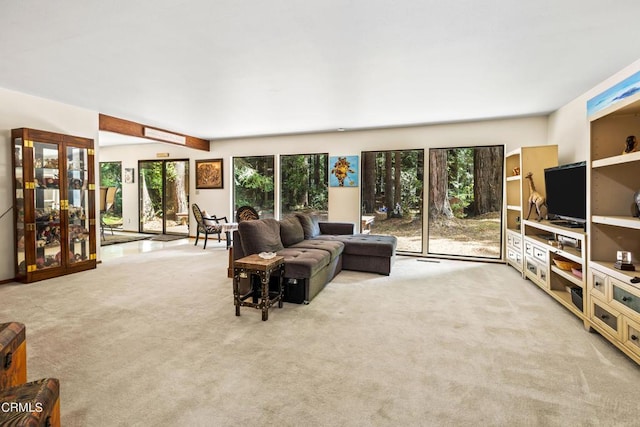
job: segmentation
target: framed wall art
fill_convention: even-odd
[[[223,159],[211,159],[209,160],[196,160],[196,189],[223,189]]]
[[[640,89],[640,72],[637,72],[603,92],[587,101],[587,115],[590,117],[598,112],[624,100],[624,99],[636,94]]]
[[[329,182],[331,187],[357,187],[358,185],[359,168],[358,157],[356,154],[351,156],[334,156],[330,157],[329,166],[331,168],[329,176]]]

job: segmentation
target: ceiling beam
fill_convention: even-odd
[[[199,150],[210,151],[210,142],[206,140],[146,125],[131,121],[102,114],[99,114],[99,130],[112,132],[135,137],[144,138],[170,144],[183,146]]]

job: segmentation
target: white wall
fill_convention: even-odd
[[[587,92],[581,95],[556,111],[549,116],[548,144],[559,144],[559,163],[563,164],[587,160],[590,141],[590,127],[586,107],[587,101],[640,70],[640,59],[599,84]],[[625,141],[620,141],[622,150]]]
[[[507,152],[521,146],[544,145],[547,139],[547,117],[530,117],[522,118],[463,123],[368,130],[232,139],[211,141],[211,152],[198,151],[167,144],[155,144],[103,147],[100,152],[100,161],[122,161],[122,168],[135,167],[137,172],[137,161],[141,159],[155,159],[158,153],[170,153],[169,159],[190,158],[190,200],[214,215],[232,217],[232,181],[231,160],[233,156],[245,156],[294,154],[327,152],[330,156],[345,155],[359,155],[361,151],[399,149],[424,149],[440,147],[451,147],[504,144]],[[333,221],[345,221],[359,224],[360,188],[329,188],[329,219]],[[224,158],[224,189],[195,190],[195,159]],[[137,184],[123,184],[123,207],[124,225],[127,230],[137,230],[138,222]],[[280,172],[276,161],[276,175]],[[190,221],[194,222],[191,214]]]
[[[0,152],[0,205],[0,215],[13,207],[12,180],[13,174],[11,157],[13,153],[11,142],[11,129],[25,127],[89,138],[96,139],[98,126],[98,116],[96,112],[0,88],[0,141],[3,148]],[[5,216],[0,219],[0,261],[0,281],[15,278],[13,212],[9,211]]]

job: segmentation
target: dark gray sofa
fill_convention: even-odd
[[[334,222],[319,222],[316,217],[303,214],[295,214],[280,221],[268,219],[241,222],[234,235],[233,244],[233,260],[249,255],[262,252],[274,252],[285,257],[285,301],[299,303],[308,303],[343,269],[354,270],[389,275],[395,254],[396,240],[395,236],[354,235],[354,225],[350,223]]]

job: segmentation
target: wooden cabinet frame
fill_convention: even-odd
[[[16,280],[26,283],[50,278],[96,267],[95,176],[94,140],[33,129],[21,128],[12,130],[12,144],[14,152],[12,163],[14,172],[13,187],[14,208],[15,264]]]
[[[625,152],[626,140],[631,134],[640,137],[640,93],[635,93],[593,114],[590,118],[590,144],[588,168],[589,248],[589,295],[592,311],[598,305],[600,313],[590,312],[590,318],[593,328],[636,362],[640,364],[640,338],[636,333],[640,325],[640,314],[636,309],[640,294],[640,285],[635,277],[640,275],[640,271],[627,271],[614,268],[618,251],[630,251],[634,257],[633,261],[638,269],[640,264],[640,219],[632,215],[634,193],[640,189],[640,151]],[[617,316],[617,331],[613,329],[598,317],[604,311]],[[616,300],[616,290],[633,302],[629,304]]]
[[[526,276],[526,267],[523,242],[522,221],[526,219],[529,208],[528,202],[529,196],[529,183],[525,177],[530,171],[533,175],[534,183],[537,191],[544,195],[545,191],[544,169],[558,165],[558,145],[545,145],[543,146],[534,146],[522,147],[505,154],[505,196],[506,214],[503,222],[506,236],[506,248],[503,252],[507,254],[506,262]],[[531,215],[536,216],[535,208]]]

